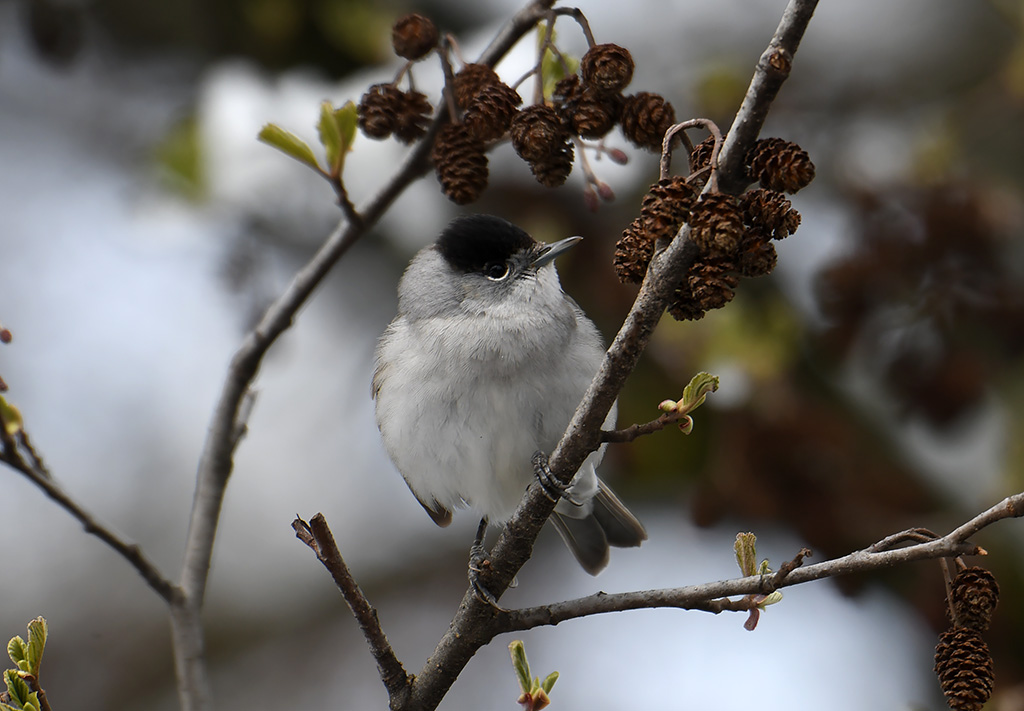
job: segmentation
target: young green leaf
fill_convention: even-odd
[[[27,648],[23,639],[19,636],[16,636],[9,641],[7,648],[8,653],[11,660],[21,671],[28,671],[27,652]]]
[[[524,694],[529,694],[532,686],[529,664],[526,656],[524,643],[520,640],[515,640],[509,644],[509,649],[511,656],[514,669],[521,689]]]
[[[552,688],[559,677],[559,672],[554,671],[547,676],[541,684],[541,687],[546,694],[550,694]]]
[[[745,533],[737,533],[734,548],[737,563],[743,576],[751,576],[755,574],[757,566],[756,559],[756,536],[752,533],[749,532]]]
[[[20,412],[18,408],[8,402],[0,395],[0,417],[7,432],[11,436],[15,435],[23,428],[23,420]]]
[[[281,128],[275,124],[266,124],[257,135],[259,140],[280,150],[291,157],[319,171],[321,170],[312,149],[300,138],[294,134]]]
[[[28,635],[27,660],[30,666],[27,671],[35,676],[39,676],[39,670],[44,650],[48,632],[46,620],[40,616],[28,624]]]
[[[6,670],[4,673],[4,680],[7,687],[7,692],[10,697],[11,701],[17,704],[16,708],[22,708],[36,698],[36,694],[32,692],[26,681],[19,676],[17,670]],[[36,704],[38,707],[38,702],[36,699]]]
[[[351,149],[356,135],[358,120],[358,112],[355,103],[350,101],[336,110],[330,102],[324,101],[321,106],[321,114],[318,128],[320,139],[326,150],[328,167],[331,175],[336,176],[340,175],[344,165],[345,156]]]
[[[335,120],[338,124],[341,140],[342,156],[347,151],[351,150],[357,134],[358,120],[358,112],[357,105],[351,100],[334,112]]]
[[[719,386],[719,378],[704,372],[700,372],[693,377],[688,385],[684,389],[681,403],[681,407],[684,411],[689,412],[703,404],[706,396],[709,392],[713,392],[717,390]]]
[[[335,174],[340,167],[342,150],[341,145],[342,140],[338,122],[335,120],[333,105],[328,101],[322,101],[321,110],[318,126],[318,131],[321,143],[325,149],[328,169],[331,174]]]

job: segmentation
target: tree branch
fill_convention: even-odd
[[[0,460],[22,474],[80,523],[88,534],[95,536],[124,558],[143,578],[148,585],[169,604],[180,596],[180,591],[143,552],[139,546],[122,538],[82,506],[57,483],[32,447],[22,429],[16,437],[8,433],[0,416],[0,445]],[[29,454],[30,462],[21,456],[20,448],[25,448]]]
[[[650,608],[674,608],[715,612],[750,609],[737,600],[727,604],[721,599],[739,595],[766,594],[778,589],[830,577],[868,572],[920,560],[984,554],[983,550],[966,539],[999,520],[1024,516],[1024,493],[1018,493],[983,512],[945,536],[894,549],[887,546],[890,539],[900,537],[903,541],[903,534],[896,534],[863,550],[817,564],[799,567],[802,555],[770,578],[755,575],[724,581],[674,588],[610,594],[600,592],[590,596],[553,604],[508,611],[495,621],[496,634],[530,629],[596,614]]]
[[[718,164],[721,191],[738,195],[749,184],[744,167],[745,155],[758,137],[769,110],[783,83],[791,72],[793,59],[804,33],[819,0],[791,0],[786,8],[773,38],[757,63],[751,82],[722,147]]]
[[[668,301],[698,254],[690,236],[690,225],[685,222],[676,238],[665,248],[655,252],[633,306],[609,348],[596,375],[549,460],[550,470],[558,480],[567,485],[588,455],[601,444],[600,427],[629,375],[634,369]],[[408,708],[435,708],[474,653],[491,639],[481,633],[498,612],[479,600],[469,587],[449,629],[413,683]],[[791,0],[765,54],[767,58],[786,57],[785,72],[776,71],[774,63],[761,61],[723,147],[743,156],[756,139],[767,109],[790,70],[792,60],[817,0]],[[556,505],[535,480],[491,550],[490,565],[481,577],[482,584],[497,598],[505,591],[520,568],[530,558],[536,538]],[[723,182],[732,173],[722,175]]]
[[[233,468],[233,456],[238,440],[232,434],[240,430],[240,405],[257,373],[265,354],[281,334],[290,327],[297,312],[336,263],[379,219],[406,188],[429,169],[431,147],[439,128],[447,119],[447,109],[442,102],[427,133],[411,151],[398,171],[358,214],[360,221],[343,220],[308,263],[298,272],[284,292],[269,306],[259,323],[246,337],[231,361],[219,399],[213,413],[200,459],[180,581],[184,599],[172,620],[176,643],[179,639],[186,646],[180,649],[175,644],[175,663],[182,706],[187,711],[205,711],[211,705],[205,671],[200,614],[223,497]],[[554,0],[534,0],[510,20],[481,55],[479,62],[494,65],[553,5]]]
[[[314,551],[317,557],[328,570],[345,599],[358,623],[377,662],[380,675],[394,707],[407,694],[410,680],[402,664],[395,654],[379,622],[376,611],[370,604],[349,570],[323,515],[318,512],[308,523],[297,517],[292,525],[297,537]]]

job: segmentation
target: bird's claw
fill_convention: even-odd
[[[547,497],[555,503],[564,500],[577,507],[582,506],[584,502],[574,497],[570,491],[571,485],[564,484],[555,477],[548,464],[548,457],[542,451],[536,451],[532,458],[535,475]]]

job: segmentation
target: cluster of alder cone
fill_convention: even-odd
[[[635,64],[627,49],[611,43],[591,46],[580,62],[580,74],[569,75],[557,83],[548,102],[544,100],[521,109],[523,98],[487,65],[466,62],[451,78],[448,86],[456,111],[451,121],[442,127],[431,151],[436,173],[445,195],[458,204],[473,203],[488,185],[488,147],[508,136],[516,153],[527,162],[537,180],[548,188],[563,185],[573,167],[575,138],[600,139],[618,125],[626,137],[637,146],[660,152],[663,134],[676,121],[673,106],[657,93],[641,92],[626,96],[621,91],[631,82]],[[359,103],[359,125],[367,136],[380,139],[392,136],[408,144],[424,136],[433,108],[425,95],[411,87],[403,92],[396,82],[372,85]],[[395,53],[413,63],[426,57],[438,45],[439,33],[432,21],[415,13],[399,19],[391,31]]]
[[[578,71],[557,82],[550,96],[522,109],[522,97],[485,64],[465,63],[447,83],[454,115],[438,132],[431,153],[442,191],[458,205],[476,201],[488,183],[488,147],[508,137],[516,153],[528,164],[537,181],[550,188],[563,184],[572,169],[577,139],[601,139],[615,127],[635,146],[661,153],[666,132],[676,123],[673,105],[654,92],[622,93],[633,77],[634,63],[628,50],[615,44],[593,44],[581,59]],[[744,160],[748,178],[761,187],[737,197],[704,188],[712,172],[713,139],[709,138],[691,150],[688,175],[667,177],[652,186],[642,202],[640,214],[617,242],[614,264],[620,281],[640,283],[657,245],[669,242],[686,221],[701,253],[670,300],[667,310],[678,320],[694,320],[732,300],[740,278],[769,274],[777,263],[773,242],[795,232],[801,219],[783,193],[793,193],[809,184],[816,171],[806,152],[797,145],[778,138],[761,139]],[[402,72],[395,82],[372,85],[358,104],[359,124],[365,134],[378,140],[392,136],[408,144],[425,136],[434,106],[412,86],[411,73]],[[411,63],[423,59],[438,47],[439,33],[432,21],[416,13],[398,19],[392,30],[393,50]],[[403,75],[411,77],[406,91],[397,86]]]
[[[988,629],[999,597],[999,587],[993,573],[981,567],[968,567],[958,573],[949,586],[947,603],[951,627],[940,635],[935,654],[935,671],[949,707],[957,711],[980,711],[991,695],[994,681],[993,661],[987,645],[980,634]]]

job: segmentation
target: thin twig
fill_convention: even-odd
[[[10,435],[0,418],[0,427],[4,448],[0,459],[27,478],[74,518],[80,522],[87,533],[96,537],[124,558],[156,593],[169,604],[180,596],[180,591],[143,552],[139,545],[122,538],[88,511],[61,487],[45,467],[37,453],[30,448],[31,464],[20,455],[15,437]],[[21,434],[17,437],[24,443],[29,442],[27,435]]]
[[[409,678],[403,666],[395,654],[380,625],[377,614],[356,582],[342,556],[324,516],[318,512],[308,523],[297,517],[292,525],[297,537],[312,549],[323,565],[327,568],[350,608],[366,639],[371,651],[377,662],[380,675],[391,699],[399,699],[408,692]]]
[[[709,165],[712,170],[712,181],[714,181],[714,168],[722,138],[720,130],[717,125],[710,119],[696,118],[670,126],[663,137],[660,164],[660,179],[664,180],[671,175],[671,160],[673,148],[677,134],[681,136],[692,154],[693,147],[685,133],[686,129],[701,127],[709,131],[715,139],[715,145]],[[717,187],[713,187],[711,191],[716,191]]]
[[[592,30],[586,17],[582,11],[578,8],[557,8],[553,10],[553,15],[564,16],[571,16],[580,26],[588,44],[588,48],[593,47],[596,43]]]
[[[979,531],[999,520],[1024,515],[1024,493],[1019,493],[992,507],[943,537],[896,549],[884,548],[885,539],[863,550],[818,564],[802,566],[805,550],[785,565],[770,579],[757,575],[730,580],[676,588],[609,594],[602,593],[554,604],[506,611],[494,624],[495,634],[526,630],[595,614],[650,608],[675,608],[716,612],[723,610],[748,610],[740,600],[734,608],[718,603],[719,599],[745,595],[756,595],[820,579],[873,571],[919,560],[978,554],[984,550],[967,542],[963,535],[964,530]]]
[[[631,442],[640,437],[660,431],[669,425],[689,418],[688,414],[673,411],[663,414],[654,420],[641,424],[634,424],[626,428],[615,430],[601,430],[600,435],[601,442],[616,443],[626,443]]]

